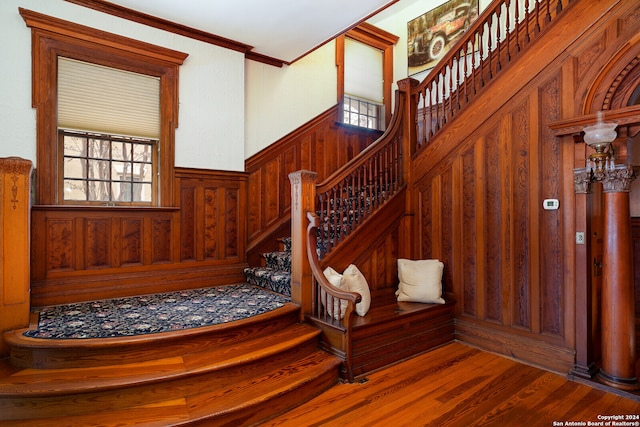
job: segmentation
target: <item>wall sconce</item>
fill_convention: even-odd
[[[615,167],[614,158],[614,152],[611,143],[616,139],[617,135],[615,130],[617,123],[605,123],[603,120],[604,113],[600,110],[597,114],[597,124],[589,126],[584,128],[584,141],[596,151],[589,155],[586,165],[587,169],[598,171]],[[593,162],[593,168],[590,166]]]

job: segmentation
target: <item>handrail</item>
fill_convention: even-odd
[[[494,80],[497,74],[523,50],[524,46],[529,44],[540,35],[542,30],[550,25],[563,9],[563,0],[499,0],[491,3],[480,16],[432,69],[424,80],[412,90],[418,111],[415,121],[417,139],[415,151],[426,146],[431,139],[442,129],[444,125],[460,112],[480,90]],[[572,0],[564,0],[568,4]]]
[[[351,161],[335,172],[323,182],[316,186],[316,211],[319,216],[319,239],[320,258],[328,253],[361,223],[394,195],[404,185],[403,178],[402,149],[403,135],[404,101],[407,94],[400,91],[396,93],[395,111],[388,129],[379,139],[360,153]]]
[[[355,308],[362,298],[360,294],[341,290],[333,286],[325,277],[319,262],[317,247],[317,230],[320,220],[314,212],[306,212],[309,223],[307,229],[306,249],[312,273],[313,300],[311,315],[315,320],[323,323],[325,327],[337,329],[344,334],[344,358],[345,370],[349,381],[353,381],[354,376],[351,364],[352,358],[352,317],[356,316]],[[342,314],[343,305],[347,306]]]

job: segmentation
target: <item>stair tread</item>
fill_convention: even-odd
[[[121,387],[130,384],[137,385],[218,370],[253,362],[260,359],[294,347],[317,337],[320,331],[306,324],[295,324],[269,336],[262,336],[222,348],[143,362],[93,367],[53,369],[23,369],[0,380],[0,397],[33,396],[52,395],[98,391]]]
[[[314,381],[319,375],[335,369],[336,373],[341,362],[338,358],[320,350],[316,351],[288,365],[251,380],[246,383],[239,383],[227,390],[216,390],[189,398],[188,402],[192,416],[199,416],[210,417],[233,411],[237,411],[242,408],[248,408],[269,400],[291,391],[298,389],[302,384]],[[229,405],[229,399],[223,399],[227,394],[234,394],[233,405]]]

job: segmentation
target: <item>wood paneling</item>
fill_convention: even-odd
[[[339,124],[338,105],[325,112],[245,161],[245,170],[249,175],[248,182],[251,201],[248,206],[248,248],[247,259],[250,264],[259,265],[261,253],[277,249],[277,238],[289,235],[291,191],[288,174],[298,170],[310,170],[318,173],[318,183],[322,181],[362,151],[380,136],[381,132],[355,128]]]
[[[177,208],[146,208],[35,206],[32,213],[32,289],[34,305],[40,305],[101,298],[228,283],[243,280],[242,270],[245,265],[245,225],[247,175],[243,173],[181,169],[176,169]]]
[[[599,24],[585,30],[575,28],[573,19],[559,18],[539,42],[531,45],[524,54],[471,101],[469,107],[450,120],[443,132],[437,133],[413,158],[413,173],[417,178],[415,211],[422,258],[438,258],[445,262],[445,288],[453,291],[457,301],[456,338],[561,372],[569,372],[575,361],[575,306],[576,278],[573,169],[585,165],[573,157],[573,138],[558,138],[549,124],[578,115],[584,102],[592,102],[587,95],[590,84],[598,75],[594,68],[607,67],[599,52],[617,52],[632,35],[630,28],[618,32]],[[613,21],[629,14],[634,7],[628,2],[621,2],[606,18],[594,3],[573,2],[570,16],[591,16]],[[544,199],[560,199],[560,210],[543,210]],[[569,31],[575,31],[579,42],[559,45]],[[632,20],[634,28],[640,27],[640,20]]]

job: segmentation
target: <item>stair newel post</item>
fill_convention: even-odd
[[[18,157],[0,158],[0,333],[13,329],[23,328],[29,326],[30,302],[30,219],[31,201],[30,197],[32,162]],[[9,349],[4,340],[0,339],[0,356],[8,355]]]
[[[305,319],[303,315],[312,313],[313,304],[312,273],[308,258],[306,254],[307,212],[315,212],[317,172],[302,170],[288,174],[291,184],[291,258],[291,297],[293,302],[301,306],[301,320]]]
[[[399,239],[399,254],[404,257],[413,257],[416,253],[418,241],[414,242],[410,237],[419,234],[414,232],[414,200],[413,181],[411,165],[411,159],[416,150],[417,144],[417,126],[418,100],[419,92],[413,91],[419,84],[418,80],[411,78],[407,78],[402,80],[398,81],[399,101],[404,103],[403,109],[404,113],[402,119],[402,137],[400,159],[400,165],[402,178],[401,182],[407,186],[406,189],[405,216],[403,220],[403,231],[405,238]]]

